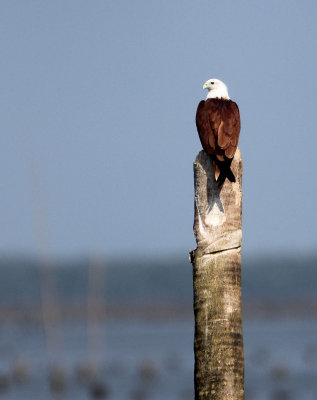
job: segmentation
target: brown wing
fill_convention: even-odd
[[[226,158],[233,158],[238,144],[240,129],[240,121],[239,110],[237,104],[231,100],[217,99],[208,99],[205,101],[201,101],[198,106],[196,114],[196,124],[203,149],[210,154],[216,155],[219,160],[222,161]]]
[[[216,102],[210,101],[210,99],[205,101],[203,100],[199,103],[196,114],[196,124],[200,140],[203,148],[207,153],[211,154],[215,154],[216,149],[217,145],[217,134],[218,130],[221,120],[221,114]]]
[[[227,158],[233,158],[237,147],[239,138],[240,130],[240,118],[239,111],[238,107],[236,103],[230,100],[224,100],[221,112],[221,123],[218,130],[218,144],[221,149],[224,150],[224,153]]]

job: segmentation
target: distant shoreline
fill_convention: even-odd
[[[162,321],[173,320],[178,321],[192,319],[194,322],[193,307],[189,304],[151,303],[142,304],[138,303],[130,304],[101,304],[97,311],[99,317],[98,322],[135,320]],[[313,319],[317,319],[317,301],[289,301],[277,302],[247,301],[243,303],[243,319],[249,320],[254,319],[281,319],[286,318],[294,319],[298,318]],[[8,305],[0,304],[0,323],[37,324],[42,323],[42,310],[40,305]],[[75,321],[82,322],[87,320],[87,309],[86,304],[64,302],[59,304],[59,310],[62,321],[69,322]]]

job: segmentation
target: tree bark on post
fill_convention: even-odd
[[[236,183],[231,183],[226,179],[220,191],[215,181],[212,164],[207,152],[201,151],[198,155],[194,164],[195,205],[194,231],[198,247],[190,253],[193,266],[195,329],[194,349],[195,353],[195,400],[244,400],[244,365],[241,304],[241,249],[242,231],[241,227],[242,203],[242,192],[241,188],[242,174],[242,161],[240,152],[238,148],[231,165],[231,169],[236,178]]]

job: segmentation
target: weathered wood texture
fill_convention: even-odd
[[[198,154],[194,166],[195,192],[195,211],[194,230],[198,248],[191,253],[191,258],[193,265],[195,329],[194,349],[195,353],[195,400],[244,400],[244,364],[241,307],[241,242],[242,238],[241,219],[242,189],[241,191],[242,168],[241,152],[237,150],[231,168],[236,178],[236,183],[232,183],[226,180],[220,191],[214,179],[212,164],[208,155],[203,150]]]

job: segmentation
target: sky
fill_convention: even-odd
[[[208,78],[219,78],[227,84],[230,97],[239,104],[242,124],[239,146],[243,156],[243,252],[250,254],[273,252],[299,254],[316,251],[317,237],[317,197],[315,149],[317,145],[316,77],[317,1],[269,0],[264,2],[244,1],[110,1],[57,0],[53,2],[36,0],[2,0],[0,6],[1,94],[0,177],[0,254],[36,254],[46,249],[58,256],[97,254],[112,256],[186,254],[196,246],[193,231],[193,162],[201,147],[195,125],[197,103],[206,96],[201,87]]]

